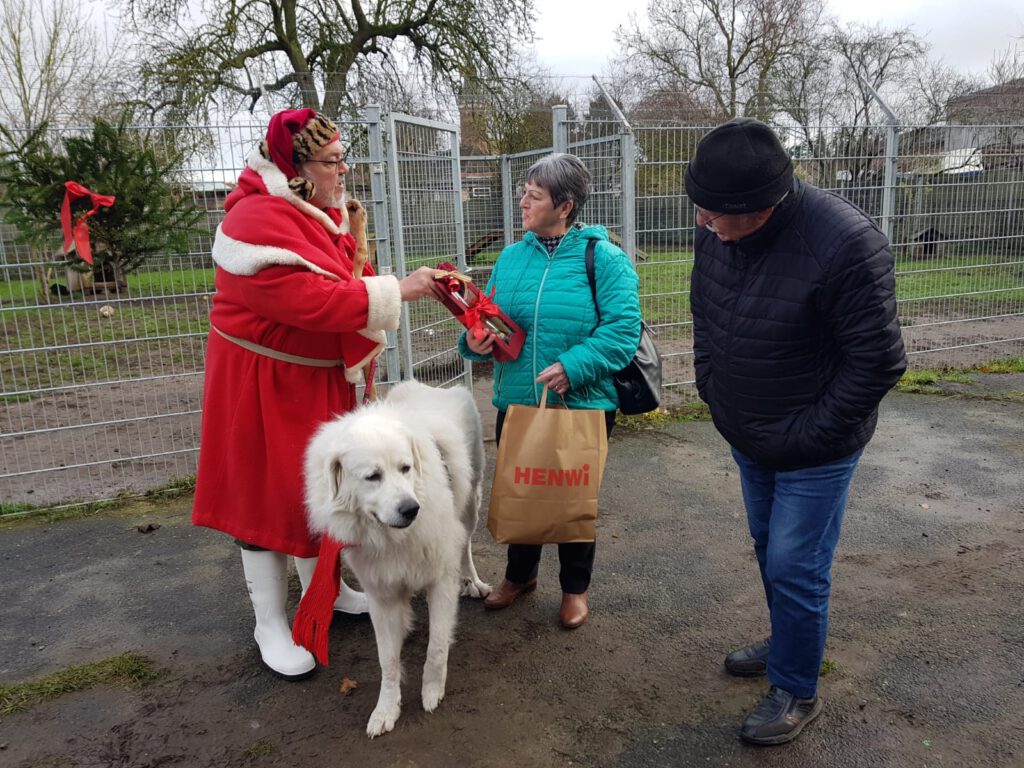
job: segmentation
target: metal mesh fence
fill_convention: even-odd
[[[205,347],[214,270],[210,255],[214,232],[223,215],[223,204],[249,153],[263,135],[266,126],[231,124],[194,129],[146,131],[150,141],[180,144],[185,130],[196,147],[188,166],[174,175],[181,191],[204,213],[187,251],[162,253],[131,274],[102,277],[71,268],[60,253],[60,232],[55,230],[53,248],[43,253],[18,242],[11,227],[0,229],[0,503],[7,512],[22,506],[46,506],[148,491],[188,478],[196,471]],[[373,234],[375,210],[369,177],[374,163],[356,163],[350,182],[354,194],[366,200]],[[354,138],[353,155],[359,161],[369,148],[366,124],[348,124],[343,130]],[[57,143],[71,131],[53,131],[49,141]]]
[[[453,126],[403,115],[391,115],[389,122],[389,188],[397,253],[402,254],[397,273],[402,277],[422,266],[434,267],[441,262],[448,262],[465,272],[466,264],[460,179],[459,134]],[[402,336],[403,369],[409,377],[435,385],[445,385],[463,376],[469,381],[469,366],[457,353],[456,344],[462,328],[446,308],[433,301],[422,301],[403,305]]]
[[[50,505],[150,490],[193,474],[198,445],[204,348],[213,275],[210,248],[227,193],[265,126],[233,124],[151,131],[151,140],[179,144],[185,132],[199,148],[176,181],[204,212],[201,228],[183,252],[161,254],[127,276],[112,275],[88,285],[88,276],[66,269],[56,231],[53,248],[41,253],[18,243],[9,225],[0,226],[0,505]],[[889,233],[896,258],[898,301],[912,367],[967,366],[1024,351],[1024,129],[1020,126],[949,126],[907,129],[888,136],[885,128],[782,129],[800,177],[847,197],[867,211]],[[526,169],[551,147],[513,155],[458,158],[458,131],[453,126],[367,110],[365,121],[343,125],[352,143],[349,189],[367,207],[372,256],[379,272],[403,276],[417,267],[450,260],[482,284],[501,247],[523,236],[518,204]],[[665,360],[665,400],[669,405],[694,398],[689,298],[694,216],[682,184],[685,169],[707,127],[637,124],[627,134],[614,122],[554,120],[553,145],[579,154],[594,176],[594,192],[582,218],[606,226],[636,261],[644,316],[655,327]],[[383,385],[409,375],[434,384],[451,383],[469,374],[453,347],[462,327],[437,303],[420,302],[407,307],[400,332],[393,335],[377,377]]]
[[[781,129],[786,144],[793,149],[798,176],[850,199],[877,220],[890,237],[895,258],[898,302],[911,367],[966,366],[1024,353],[1024,129],[1020,126],[952,126],[901,130],[894,155],[886,156],[886,129],[830,127],[813,132]],[[688,290],[693,261],[694,213],[684,191],[683,175],[700,139],[711,127],[633,125],[636,142],[636,237],[645,317],[659,328],[659,348],[665,352],[666,391],[677,390],[682,398],[693,396],[692,345]],[[886,184],[886,163],[894,165],[893,182]]]

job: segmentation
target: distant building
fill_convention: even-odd
[[[946,141],[946,151],[952,153],[968,150],[970,155],[978,154],[981,167],[987,170],[1024,167],[1024,78],[1018,78],[995,86],[959,96],[947,102],[948,135]]]

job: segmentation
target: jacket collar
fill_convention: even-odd
[[[586,234],[587,231],[594,228],[578,222],[577,222],[567,231],[555,252],[562,248],[563,243],[569,242],[570,243],[581,237],[597,237],[595,233]],[[547,251],[536,234],[531,231],[527,231],[523,237],[523,241],[532,245],[547,256]]]
[[[799,202],[802,198],[804,190],[803,184],[798,178],[794,178],[793,185],[790,192],[783,201],[779,203],[766,223],[754,233],[737,241],[729,243],[722,243],[727,247],[734,247],[742,253],[754,256],[766,249],[778,235],[792,220],[799,206]]]

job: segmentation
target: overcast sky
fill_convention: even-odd
[[[932,44],[932,58],[941,58],[958,70],[983,74],[995,51],[1016,43],[1024,45],[1024,3],[1017,0],[827,0],[828,10],[842,20],[869,23],[880,22],[888,27],[912,25],[915,32]],[[536,46],[540,63],[556,75],[589,77],[602,72],[609,53],[615,49],[614,31],[617,27],[626,23],[631,12],[643,18],[646,0],[543,0],[537,4]]]

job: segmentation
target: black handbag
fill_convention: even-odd
[[[654,333],[646,323],[641,320],[641,335],[636,354],[627,366],[613,375],[613,382],[620,401],[619,410],[626,415],[634,415],[646,413],[656,409],[660,403],[662,380],[662,361],[654,342]],[[596,239],[590,238],[586,248],[585,255],[587,275],[596,311],[600,323],[600,309],[597,302],[596,291],[595,262]]]

